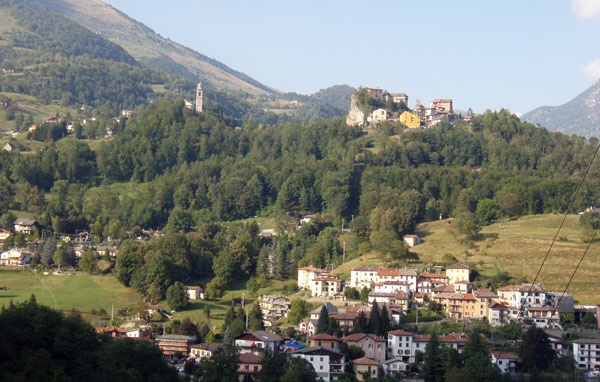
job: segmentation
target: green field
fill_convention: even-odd
[[[133,290],[122,285],[113,277],[109,275],[103,276],[92,276],[79,272],[75,275],[55,275],[51,273],[47,275],[40,273],[36,274],[28,270],[24,271],[18,271],[0,270],[0,286],[8,289],[0,291],[0,305],[8,305],[11,300],[15,302],[28,300],[31,295],[35,294],[37,302],[52,307],[65,311],[69,311],[74,308],[85,313],[91,310],[103,308],[110,313],[113,303],[116,310],[126,307],[133,307],[141,299],[140,295]]]
[[[419,224],[416,231],[424,242],[411,250],[419,255],[420,263],[407,265],[422,269],[429,266],[434,262],[441,262],[443,255],[447,253],[451,254],[459,260],[474,266],[482,273],[492,275],[500,270],[504,270],[514,277],[524,277],[531,282],[534,278],[557,230],[563,217],[557,214],[524,216],[516,220],[503,220],[483,228],[480,240],[474,242],[472,247],[463,243],[460,236],[454,236],[449,228],[450,219]],[[578,215],[569,215],[554,245],[538,279],[547,291],[563,291],[587,245],[583,240]],[[596,241],[590,248],[567,292],[573,295],[578,302],[584,304],[600,304],[600,283],[598,276],[600,272],[600,242]],[[354,260],[336,269],[336,273],[348,274],[353,267],[382,265],[382,260],[373,253]]]

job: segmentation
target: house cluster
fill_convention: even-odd
[[[456,320],[487,319],[491,325],[498,326],[513,320],[518,321],[529,320],[538,327],[559,328],[560,314],[574,314],[574,297],[560,292],[547,292],[538,284],[509,285],[498,289],[495,293],[488,289],[476,289],[470,279],[470,267],[462,262],[447,266],[444,273],[419,272],[415,269],[397,269],[369,267],[352,268],[349,281],[343,283],[334,276],[321,269],[311,267],[299,268],[298,273],[298,287],[310,290],[313,296],[326,297],[336,297],[342,295],[345,288],[354,288],[360,291],[365,288],[369,289],[368,299],[369,303],[377,302],[379,306],[385,304],[390,307],[405,310],[434,301],[442,308],[447,316]],[[325,288],[330,288],[325,293],[322,285],[326,282]]]
[[[263,318],[264,327],[270,327],[279,325],[279,320],[288,316],[288,313],[291,307],[291,303],[287,297],[278,295],[263,295],[258,298],[258,302]]]
[[[452,99],[445,99],[437,98],[432,101],[428,107],[423,106],[417,100],[417,104],[413,110],[407,109],[408,103],[408,96],[404,93],[392,93],[380,88],[367,88],[367,94],[373,99],[385,102],[391,101],[394,103],[404,105],[404,111],[399,114],[390,112],[391,111],[384,107],[373,110],[371,114],[366,117],[367,122],[376,124],[384,121],[395,122],[399,122],[409,128],[430,128],[443,121],[452,121],[455,117],[453,106]],[[361,120],[354,123],[361,123]]]

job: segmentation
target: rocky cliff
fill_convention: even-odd
[[[365,116],[363,112],[360,108],[356,99],[355,95],[352,95],[350,99],[350,109],[346,121],[347,125],[362,125],[365,120]]]

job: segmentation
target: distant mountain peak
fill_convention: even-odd
[[[558,131],[567,134],[575,134],[590,137],[600,135],[600,79],[589,88],[570,101],[560,106],[546,106],[540,107],[523,115],[521,119],[525,121],[543,126],[552,131]]]

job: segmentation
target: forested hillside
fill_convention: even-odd
[[[5,92],[31,95],[48,104],[55,100],[64,105],[86,104],[98,107],[110,102],[113,109],[132,108],[147,101],[153,94],[150,84],[166,84],[171,79],[163,73],[140,67],[134,59],[121,47],[108,41],[62,16],[46,12],[34,10],[10,0],[3,0],[0,5],[4,26],[0,34],[0,67],[8,73],[0,77],[0,91]]]

